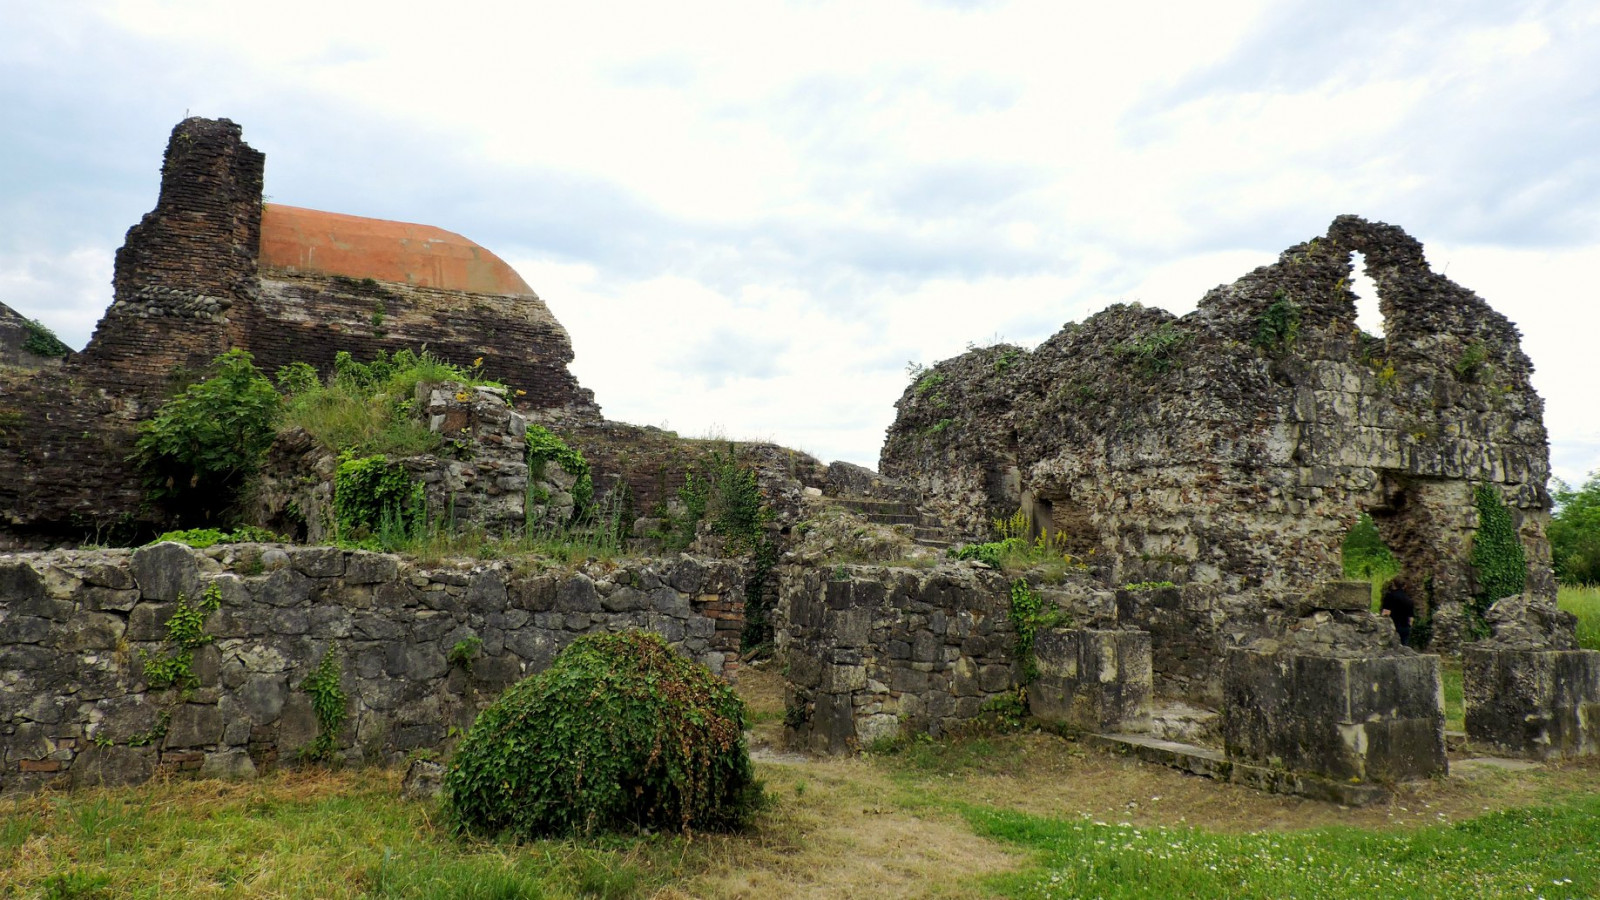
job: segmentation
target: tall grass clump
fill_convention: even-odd
[[[660,635],[642,631],[585,635],[560,653],[548,670],[517,683],[481,714],[456,751],[445,778],[446,807],[459,831],[486,836],[506,834],[522,840],[603,832],[731,830],[742,826],[762,803],[746,745],[744,704],[727,683],[671,649]]]
[[[1063,574],[1067,571],[1080,571],[1087,568],[1087,564],[1067,551],[1068,536],[1060,531],[1052,535],[1042,533],[1030,538],[1031,524],[1026,513],[1020,509],[1009,518],[992,520],[998,538],[994,541],[967,545],[947,550],[948,557],[965,560],[978,560],[994,568],[1013,573],[1040,568],[1047,570],[1046,576]]]
[[[343,350],[336,354],[333,374],[324,382],[318,379],[314,368],[302,362],[280,368],[277,377],[279,388],[287,397],[283,424],[303,428],[325,446],[359,456],[384,454],[400,457],[437,452],[443,441],[413,414],[417,406],[416,389],[419,383],[452,381],[471,386],[489,384],[477,366],[464,369],[437,358],[425,349],[419,353],[403,349],[390,356],[380,350],[372,362],[362,363]]]

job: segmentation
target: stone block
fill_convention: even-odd
[[[1463,653],[1465,724],[1468,741],[1499,753],[1541,759],[1557,759],[1600,755],[1600,650],[1487,650],[1468,647]]]
[[[1230,759],[1345,781],[1398,781],[1425,778],[1446,771],[1442,694],[1437,656],[1408,653],[1369,657],[1329,656],[1235,648],[1227,653],[1223,674],[1222,735]]]
[[[1364,581],[1334,581],[1321,583],[1299,599],[1292,611],[1296,616],[1303,617],[1319,610],[1348,611],[1352,612],[1367,611],[1371,610],[1371,584]]]
[[[287,550],[291,567],[305,576],[316,578],[337,577],[345,574],[345,552],[339,548],[329,547],[296,547]]]
[[[1029,713],[1048,722],[1061,723],[1084,731],[1099,732],[1131,728],[1147,717],[1153,686],[1151,638],[1147,632],[1126,630],[1052,629],[1041,631],[1035,638],[1034,653],[1039,676],[1028,688]]]
[[[70,779],[73,787],[115,787],[144,783],[154,775],[158,757],[157,749],[153,746],[131,747],[121,745],[101,746],[91,743],[79,753],[70,771]]]
[[[398,576],[398,560],[392,556],[364,551],[356,551],[351,553],[346,561],[343,576],[346,584],[376,584],[395,580]]]
[[[187,703],[179,706],[172,714],[162,746],[163,750],[196,748],[220,744],[224,727],[223,715],[216,706]]]
[[[163,542],[134,550],[131,560],[132,573],[144,600],[176,601],[181,595],[191,600],[197,599],[201,592],[200,572],[198,562],[190,548],[174,542]]]
[[[200,768],[201,777],[235,780],[250,779],[255,777],[257,773],[256,767],[246,750],[240,749],[229,749],[206,754]]]
[[[276,571],[255,581],[252,587],[256,602],[264,605],[278,607],[291,607],[309,604],[312,584],[311,579],[293,569],[285,568]]]

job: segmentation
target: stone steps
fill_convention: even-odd
[[[1085,741],[1098,749],[1177,769],[1274,793],[1290,794],[1346,806],[1364,806],[1385,802],[1390,798],[1390,792],[1378,784],[1345,782],[1303,773],[1292,772],[1230,760],[1221,751],[1140,734],[1089,734]]]
[[[872,523],[889,527],[909,526],[911,530],[910,538],[917,544],[939,550],[944,550],[966,539],[943,526],[940,522],[924,513],[917,504],[904,501],[882,500],[869,498],[829,496],[824,499],[829,503],[858,515]]]

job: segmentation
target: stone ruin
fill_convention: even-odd
[[[1341,583],[1341,542],[1358,515],[1371,514],[1443,651],[1464,647],[1467,739],[1494,752],[1549,758],[1600,753],[1600,653],[1576,649],[1571,617],[1556,610],[1548,544],[1548,454],[1541,407],[1515,327],[1470,292],[1428,269],[1419,244],[1397,228],[1349,217],[1233,284],[1212,290],[1188,316],[1121,304],[1064,329],[1033,351],[1005,345],[976,349],[921,372],[899,402],[877,472],[768,445],[738,447],[774,513],[767,534],[781,552],[772,578],[754,561],[671,556],[539,575],[497,563],[431,567],[379,554],[286,545],[24,552],[0,556],[0,790],[139,780],[157,771],[251,773],[293,754],[315,735],[299,685],[330,649],[345,659],[351,720],[333,743],[344,757],[393,761],[418,748],[438,748],[500,688],[541,667],[571,638],[594,629],[651,628],[718,672],[736,673],[747,608],[769,608],[793,743],[815,752],[845,752],[918,733],[955,734],[1024,687],[1032,713],[1116,749],[1260,787],[1358,803],[1381,796],[1381,784],[1443,772],[1446,762],[1439,658],[1400,646],[1389,623],[1370,613],[1368,585]],[[418,413],[451,443],[454,455],[403,460],[429,502],[496,532],[571,509],[566,472],[530,473],[521,436],[532,422],[552,426],[590,459],[598,495],[629,500],[635,548],[644,552],[705,444],[607,419],[565,368],[573,355],[565,332],[525,282],[489,251],[448,231],[262,203],[263,158],[228,120],[186,119],[172,131],[158,201],[117,254],[115,299],[87,348],[56,367],[17,356],[1,316],[0,541],[22,551],[154,533],[164,522],[125,463],[135,427],[182,377],[229,348],[249,349],[264,370],[303,360],[325,373],[340,349],[359,358],[423,345],[457,363],[475,359],[515,392],[425,384]],[[248,517],[314,542],[324,537],[336,456],[301,433],[279,436]],[[1481,485],[1508,506],[1527,562],[1526,592],[1489,610],[1490,639],[1465,644],[1463,608],[1480,590],[1470,557]],[[1008,579],[984,564],[943,559],[945,547],[985,539],[993,520],[1022,510],[1032,533],[1071,551],[1081,567]],[[189,693],[153,688],[136,659],[166,652],[161,626],[180,598],[218,597]],[[1362,334],[1349,285],[1357,252],[1378,288],[1385,335]],[[1021,583],[1065,624],[1041,629],[1024,659],[1012,595]]]

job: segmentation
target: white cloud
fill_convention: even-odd
[[[49,327],[65,342],[75,349],[82,349],[111,299],[112,255],[103,247],[80,247],[58,254],[39,252],[30,254],[0,253],[0,302]]]
[[[109,296],[109,260],[121,233],[153,199],[160,142],[183,111],[236,118],[268,158],[267,191],[281,202],[420,221],[459,231],[511,259],[574,336],[577,374],[613,418],[772,439],[871,465],[913,359],[926,363],[999,338],[1031,344],[1113,301],[1136,300],[1179,312],[1347,211],[1400,224],[1453,264],[1448,273],[1521,323],[1546,397],[1557,468],[1570,478],[1600,464],[1600,439],[1585,421],[1582,362],[1597,322],[1585,286],[1600,240],[1600,121],[1593,113],[1600,76],[1600,18],[1579,5],[1440,7],[1229,0],[1220,4],[1015,2],[935,5],[912,2],[520,3],[290,0],[245,6],[202,0],[126,0],[46,6],[0,0],[10,29],[0,40],[0,98],[21,112],[0,153],[28,176],[0,184],[0,301],[44,319],[79,345]]]

